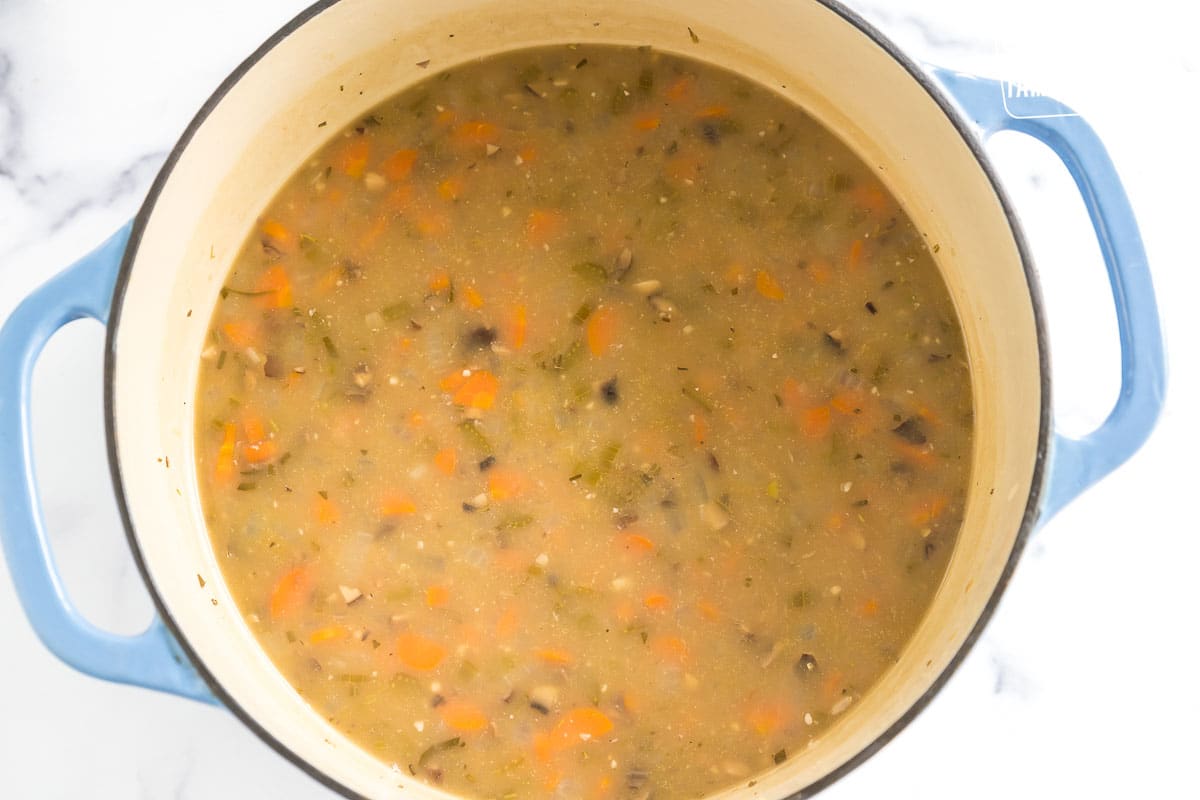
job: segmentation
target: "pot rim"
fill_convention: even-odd
[[[1042,295],[1028,246],[1011,203],[979,139],[972,132],[967,121],[931,75],[865,19],[838,0],[814,0],[858,30],[896,61],[941,109],[967,146],[999,200],[1019,254],[1031,301],[1038,351],[1040,382],[1039,430],[1030,492],[1009,557],[978,619],[942,672],[903,714],[864,748],[834,770],[782,800],[798,800],[824,790],[868,760],[907,727],[936,696],[968,656],[994,614],[1039,517],[1041,496],[1044,488],[1050,432],[1051,386],[1048,343]],[[135,534],[118,457],[115,428],[114,385],[117,334],[126,290],[143,233],[165,185],[191,139],[233,87],[272,49],[309,21],[341,0],[317,0],[282,26],[232,70],[199,109],[169,153],[134,218],[131,232],[115,281],[105,342],[104,385],[105,437],[110,476],[119,513],[131,554],[159,617],[214,696],[265,744],[319,783],[351,800],[372,800],[337,781],[294,752],[262,726],[225,689],[205,665],[157,591]]]

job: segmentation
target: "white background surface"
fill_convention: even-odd
[[[1200,102],[1195,11],[1168,0],[1110,4],[1039,0],[969,3],[950,0],[856,0],[850,4],[918,59],[997,77],[1022,79],[1076,107],[1100,134],[1118,167],[1141,223],[1168,337],[1171,376],[1166,409],[1154,438],[1128,465],[1078,500],[1035,536],[986,635],[933,704],[885,750],[824,794],[830,800],[857,798],[1200,797],[1194,763],[1200,702],[1196,614],[1200,532],[1194,509],[1200,371],[1197,367],[1200,176],[1195,153]],[[135,212],[165,155],[203,100],[240,60],[305,5],[301,0],[211,0],[207,2],[0,0],[0,321],[33,288],[99,242]],[[5,570],[0,573],[0,798],[279,798],[329,800],[334,796],[278,757],[226,712],[155,693],[107,684],[75,673],[48,654],[24,619]],[[53,340],[35,375],[36,464],[56,552],[73,596],[91,619],[114,630],[133,633],[148,621],[151,609],[122,535],[105,464],[101,404],[102,330],[95,324],[76,324]],[[1116,394],[1118,363],[1113,317],[1097,249],[1065,171],[1042,147],[1014,137],[994,140],[991,149],[1029,236],[1047,294],[1059,422],[1080,433],[1102,418]]]

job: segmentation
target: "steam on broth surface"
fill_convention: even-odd
[[[334,726],[405,775],[472,798],[691,798],[711,793],[802,755],[897,659],[940,583],[962,517],[971,452],[972,402],[968,364],[955,312],[924,239],[869,168],[805,112],[764,88],[713,66],[644,48],[564,46],[502,54],[433,75],[366,114],[308,160],[261,215],[225,283],[201,361],[196,434],[199,482],[213,544],[231,592],[262,646],[299,693]]]

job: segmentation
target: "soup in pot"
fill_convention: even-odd
[[[963,515],[972,445],[972,385],[956,313],[926,241],[870,167],[805,112],[768,89],[713,66],[646,48],[563,46],[502,54],[431,75],[338,132],[295,173],[256,222],[221,291],[199,368],[196,444],[200,490],[215,553],[246,622],[283,675],[323,718],[401,774],[471,798],[693,798],[708,794],[800,757],[895,663],[939,586]]]

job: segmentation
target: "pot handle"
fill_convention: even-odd
[[[116,275],[133,225],[129,222],[103,244],[36,290],[18,306],[0,330],[0,539],[18,597],[36,634],[55,655],[73,668],[102,679],[154,689],[214,704],[215,699],[158,616],[143,633],[131,637],[116,635],[97,628],[77,611],[67,594],[55,564],[43,522],[33,468],[30,420],[30,392],[33,367],[47,340],[64,325],[86,316],[107,323]]]
[[[1039,523],[1044,523],[1079,494],[1129,459],[1150,436],[1164,403],[1166,373],[1163,340],[1147,258],[1132,209],[1115,168],[1098,136],[1079,115],[1057,100],[1032,92],[1016,83],[986,79],[932,66],[931,72],[986,138],[1001,130],[1017,131],[1039,140],[1058,155],[1074,179],[1088,211],[1105,262],[1115,304],[1121,348],[1121,387],[1116,403],[1101,426],[1081,438],[1071,438],[1054,431]]]

